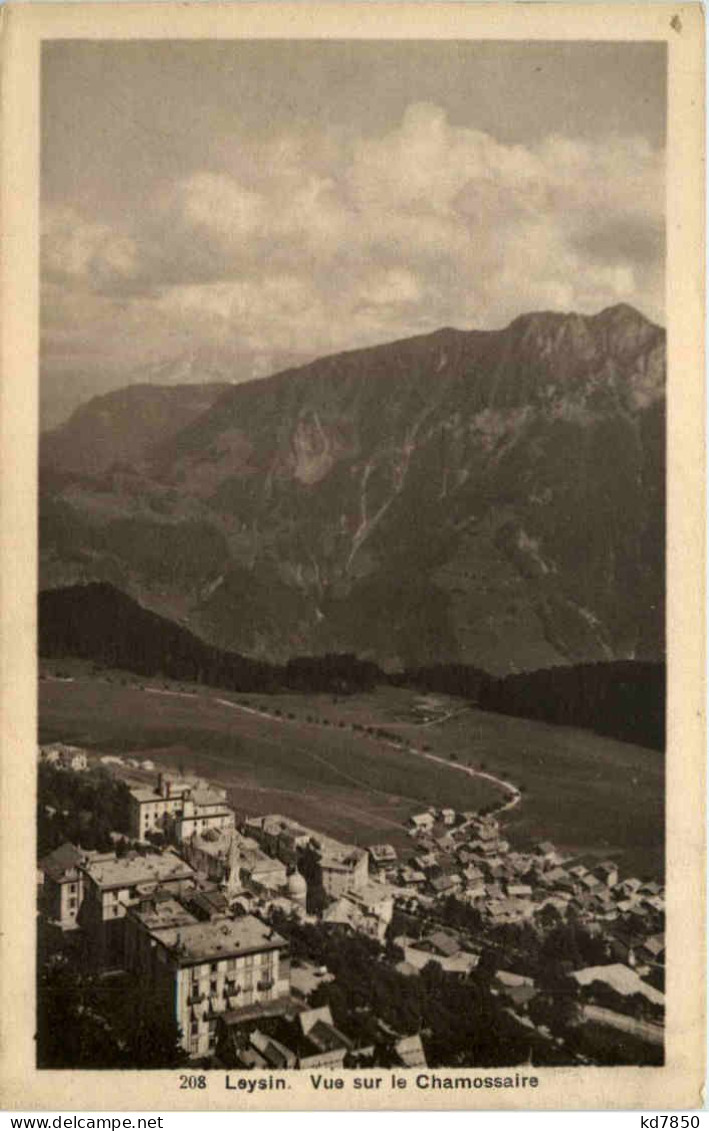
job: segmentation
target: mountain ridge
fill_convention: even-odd
[[[390,668],[435,662],[477,663],[499,673],[574,661],[663,656],[665,331],[622,303],[591,316],[542,311],[520,316],[502,330],[445,330],[330,356],[256,380],[221,389],[204,411],[160,423],[127,468],[96,467],[75,475],[44,450],[42,584],[50,586],[109,580],[160,612],[179,619],[212,644],[277,662],[299,654],[352,649]]]

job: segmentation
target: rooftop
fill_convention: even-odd
[[[75,870],[80,862],[84,859],[85,853],[69,842],[66,842],[39,861],[39,867],[43,873],[55,880],[60,880],[65,873]]]
[[[279,948],[286,945],[285,940],[255,916],[248,915],[232,920],[210,921],[192,923],[183,928],[170,928],[153,931],[153,935],[163,946],[173,951],[179,962],[183,965],[247,953]]]
[[[214,789],[200,789],[191,791],[189,799],[199,806],[226,805],[226,791]]]
[[[197,922],[196,918],[175,898],[170,897],[165,899],[145,900],[130,911],[136,917],[151,931],[162,928],[184,926]]]
[[[664,994],[641,979],[639,975],[628,966],[621,964],[610,964],[601,966],[590,967],[573,972],[572,976],[581,986],[588,986],[595,982],[601,982],[609,986],[619,994],[626,996],[641,994],[652,1003],[658,1005],[664,1005],[665,998]]]
[[[85,865],[85,873],[101,888],[128,887],[143,883],[158,883],[191,878],[194,874],[193,868],[174,853],[169,851],[158,854],[150,854],[143,856],[130,854],[121,858],[114,857],[91,861]]]

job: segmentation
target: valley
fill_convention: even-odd
[[[177,769],[190,769],[226,786],[235,809],[244,814],[279,811],[336,837],[364,845],[385,841],[400,848],[411,845],[404,826],[411,814],[432,805],[471,809],[508,804],[516,787],[521,799],[501,816],[512,842],[522,845],[549,838],[566,852],[617,859],[625,872],[656,878],[664,873],[664,758],[659,752],[572,729],[476,711],[462,701],[444,697],[441,721],[422,723],[416,719],[421,696],[408,689],[383,687],[355,696],[287,694],[240,695],[172,681],[142,679],[126,672],[93,673],[88,664],[69,661],[44,665],[40,688],[40,741],[60,739],[103,754],[138,755]],[[400,737],[403,748],[392,746],[393,735]],[[71,678],[56,679],[57,670]]]

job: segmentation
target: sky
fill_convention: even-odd
[[[659,323],[664,318],[664,179],[666,94],[664,45],[647,43],[243,41],[52,42],[43,44],[42,75],[40,368],[46,422],[54,424],[88,396],[139,380],[248,380],[322,355],[453,326],[462,329],[498,328],[531,309],[593,312],[626,301]]]

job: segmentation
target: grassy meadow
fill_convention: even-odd
[[[72,741],[101,753],[135,754],[178,769],[196,772],[226,785],[236,811],[250,815],[277,810],[343,839],[364,845],[384,840],[401,847],[412,845],[403,828],[409,815],[432,803],[471,810],[506,799],[501,789],[488,779],[461,773],[461,766],[478,769],[522,788],[522,802],[504,816],[510,839],[519,844],[546,837],[570,852],[613,856],[624,873],[660,877],[663,866],[664,757],[657,752],[581,731],[472,710],[462,701],[438,696],[438,721],[422,724],[414,709],[422,698],[410,689],[384,688],[351,698],[326,695],[243,695],[114,672],[92,673],[88,665],[70,662],[43,666],[45,677],[61,671],[71,679],[42,678],[39,687],[40,741]],[[396,749],[387,738],[364,730],[373,727],[401,737],[406,749]],[[446,760],[445,766],[426,757],[428,752]]]

